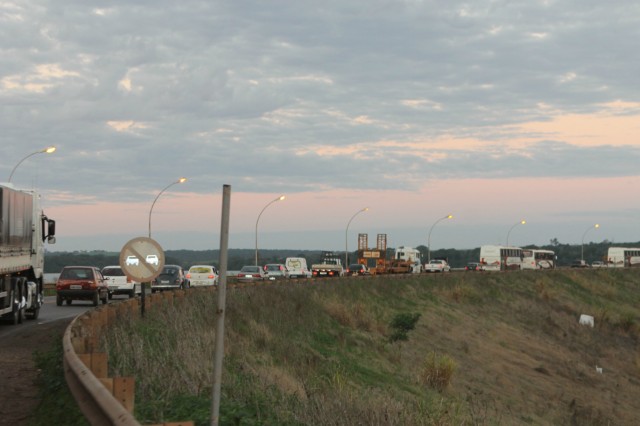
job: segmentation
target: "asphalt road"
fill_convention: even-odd
[[[32,327],[57,321],[57,320],[66,319],[70,321],[75,317],[83,313],[88,310],[94,308],[91,301],[74,300],[71,305],[56,306],[56,300],[55,296],[45,296],[45,302],[41,310],[37,320],[24,319],[23,324],[13,325],[4,322],[0,322],[0,339],[9,336],[21,333]],[[114,296],[114,301],[121,297],[126,299],[126,296]]]

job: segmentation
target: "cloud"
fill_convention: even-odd
[[[75,193],[81,202],[98,196],[117,203],[143,199],[179,176],[189,176],[189,190],[203,194],[221,182],[231,183],[246,193],[415,189],[428,182],[450,179],[575,178],[637,176],[640,91],[635,56],[640,6],[627,2],[449,2],[374,0],[274,2],[267,5],[257,1],[111,2],[28,2],[0,4],[0,54],[5,58],[0,74],[0,151],[5,175],[24,155],[48,145],[59,146],[54,156],[32,158],[15,174],[17,183],[38,182],[57,201]]]

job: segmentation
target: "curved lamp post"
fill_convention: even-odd
[[[345,234],[345,262],[344,269],[348,268],[349,263],[348,258],[348,231],[350,224],[355,217],[359,214],[363,212],[370,210],[367,206],[354,214],[350,219],[347,224]]]
[[[446,216],[439,219],[431,226],[428,236],[428,254],[427,263],[429,263],[431,259],[430,258],[430,240],[432,231],[435,226],[435,225],[444,220],[453,218],[453,215],[450,214]]]
[[[581,261],[584,261],[584,240],[587,233],[592,229],[597,229],[601,226],[598,224],[594,224],[596,225],[591,226],[585,230],[585,231],[582,236],[581,245]]]
[[[281,201],[285,199],[285,195],[281,195],[281,196],[273,200],[266,205],[261,211],[257,218],[255,228],[255,265],[258,266],[258,223],[262,214],[266,209],[268,207],[272,204],[276,202]]]
[[[507,234],[506,241],[506,245],[508,248],[509,244],[509,237],[511,232],[516,226],[521,225],[525,225],[526,223],[526,221],[524,219],[519,222],[513,225],[509,230]]]
[[[149,212],[148,229],[148,237],[151,238],[151,217],[154,206],[156,202],[160,196],[162,194],[169,188],[174,185],[186,182],[188,178],[182,177],[180,179],[168,185],[158,193],[152,204]]]
[[[11,172],[8,179],[8,182],[11,182],[12,177],[15,171],[20,164],[30,157],[34,155],[42,153],[46,153],[47,154],[52,153],[56,150],[56,146],[51,146],[42,150],[34,152],[28,155],[18,162]]]

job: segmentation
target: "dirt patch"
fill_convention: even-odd
[[[2,374],[2,398],[0,398],[0,425],[27,425],[29,418],[39,403],[39,388],[37,383],[38,371],[34,361],[34,354],[39,351],[43,352],[49,350],[57,339],[61,339],[70,319],[66,319],[48,323],[18,326],[16,331],[0,339],[0,370]],[[14,327],[9,325],[2,324],[0,327]]]

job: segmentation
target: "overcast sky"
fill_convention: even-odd
[[[368,233],[371,246],[377,233],[388,233],[390,245],[472,248],[491,243],[545,244],[555,237],[562,243],[640,241],[640,54],[640,3],[625,0],[507,1],[329,0],[321,1],[31,1],[0,1],[0,180],[6,180],[17,163],[31,153],[55,144],[56,153],[32,155],[16,169],[12,184],[41,191],[46,213],[58,222],[56,250],[118,250],[131,238],[147,235],[151,205],[161,190],[184,175],[189,181],[169,187],[153,206],[152,234],[165,249],[219,248],[222,184],[232,185],[230,247],[253,248],[257,219],[263,207],[283,193],[287,198],[268,207],[259,218],[259,242],[261,248],[332,249],[356,248],[357,233]],[[512,228],[524,218],[528,224]],[[452,220],[438,221],[450,213]]]

